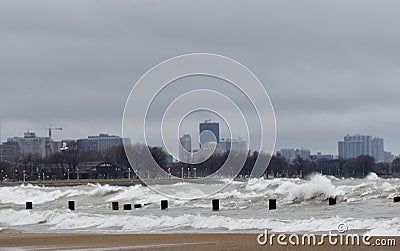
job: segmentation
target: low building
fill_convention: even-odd
[[[221,152],[226,152],[230,151],[235,152],[247,152],[248,148],[247,143],[247,141],[239,138],[239,139],[222,138],[218,144],[217,149],[218,150]]]
[[[319,151],[316,155],[312,155],[311,158],[314,160],[333,160],[334,158],[335,157],[331,154],[323,154],[320,152]]]
[[[80,179],[115,179],[124,178],[125,174],[125,171],[121,168],[109,162],[102,161],[100,162],[85,162],[78,165],[77,170]],[[133,174],[131,174],[131,177],[133,177]]]
[[[292,163],[298,156],[305,160],[310,160],[311,158],[310,150],[303,148],[298,149],[288,148],[282,148],[284,149],[280,149],[279,153],[280,153],[282,157],[283,157],[290,163]]]
[[[100,134],[97,136],[90,136],[87,138],[83,139],[79,139],[77,140],[77,144],[78,152],[82,153],[83,152],[93,152],[104,153],[109,149],[113,147],[121,146],[125,143],[130,143],[130,139],[124,139],[118,136],[105,134]]]

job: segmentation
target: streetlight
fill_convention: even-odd
[[[24,169],[23,171],[23,183],[25,183],[25,175],[26,171]]]
[[[128,171],[128,179],[130,179],[130,173],[131,171],[129,166]]]
[[[181,178],[184,179],[183,168],[182,166],[181,171]]]
[[[62,146],[61,146],[60,150],[62,153],[62,166],[63,170],[65,170],[64,167],[65,157],[65,153],[68,149],[67,143],[66,142],[62,142]],[[70,180],[69,169],[68,167],[67,172],[68,174],[67,179],[68,180]]]
[[[195,179],[197,175],[196,174],[196,168],[194,168],[194,177]]]

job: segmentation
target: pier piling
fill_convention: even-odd
[[[123,207],[124,210],[132,210],[132,205],[130,204],[124,204]]]
[[[161,203],[161,210],[164,210],[168,208],[168,200],[162,200]]]
[[[26,202],[26,209],[32,209],[33,207],[32,202]]]
[[[219,201],[218,199],[213,199],[212,202],[212,207],[213,211],[219,211],[219,206],[220,208]]]
[[[75,210],[75,201],[68,201],[68,209],[71,210]]]
[[[276,199],[269,199],[269,210],[275,210],[276,208]]]
[[[112,210],[119,210],[119,206],[118,202],[112,202]]]

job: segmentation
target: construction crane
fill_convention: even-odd
[[[52,134],[52,130],[57,130],[62,131],[62,128],[60,128],[52,127],[51,125],[47,128],[45,129],[48,130],[49,140],[51,140]]]

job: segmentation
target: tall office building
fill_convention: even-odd
[[[362,135],[356,134],[358,135],[347,135],[345,136],[343,141],[339,141],[338,144],[338,149],[339,157],[342,158],[346,159],[351,158],[355,158],[361,155],[368,155],[372,156],[372,137],[368,135]]]
[[[191,145],[191,138],[189,134],[184,134],[180,139],[180,144],[181,144],[183,149],[179,148],[180,149],[179,154],[179,160],[184,162],[187,163],[188,163],[191,157],[191,150],[192,152]],[[187,151],[184,151],[185,150]]]
[[[200,142],[200,144],[203,144],[214,141],[214,142],[219,143],[219,124],[220,123],[209,120],[207,120],[204,122],[199,124]],[[204,134],[201,133],[206,131],[208,131],[215,135],[215,139],[213,139],[212,135],[208,133],[204,133]]]
[[[384,160],[383,162],[389,163],[393,161],[395,158],[395,156],[390,152],[386,152],[385,150],[384,155]]]
[[[385,155],[384,146],[384,142],[383,138],[378,138],[376,137],[372,139],[372,155],[375,159],[375,161],[379,163],[384,162],[385,162]]]
[[[121,146],[125,143],[130,143],[130,139],[124,139],[118,136],[111,135],[105,134],[99,134],[99,136],[89,136],[88,138],[82,139],[78,139],[77,142],[77,147],[79,152],[96,152],[103,153],[105,152],[112,147]]]

